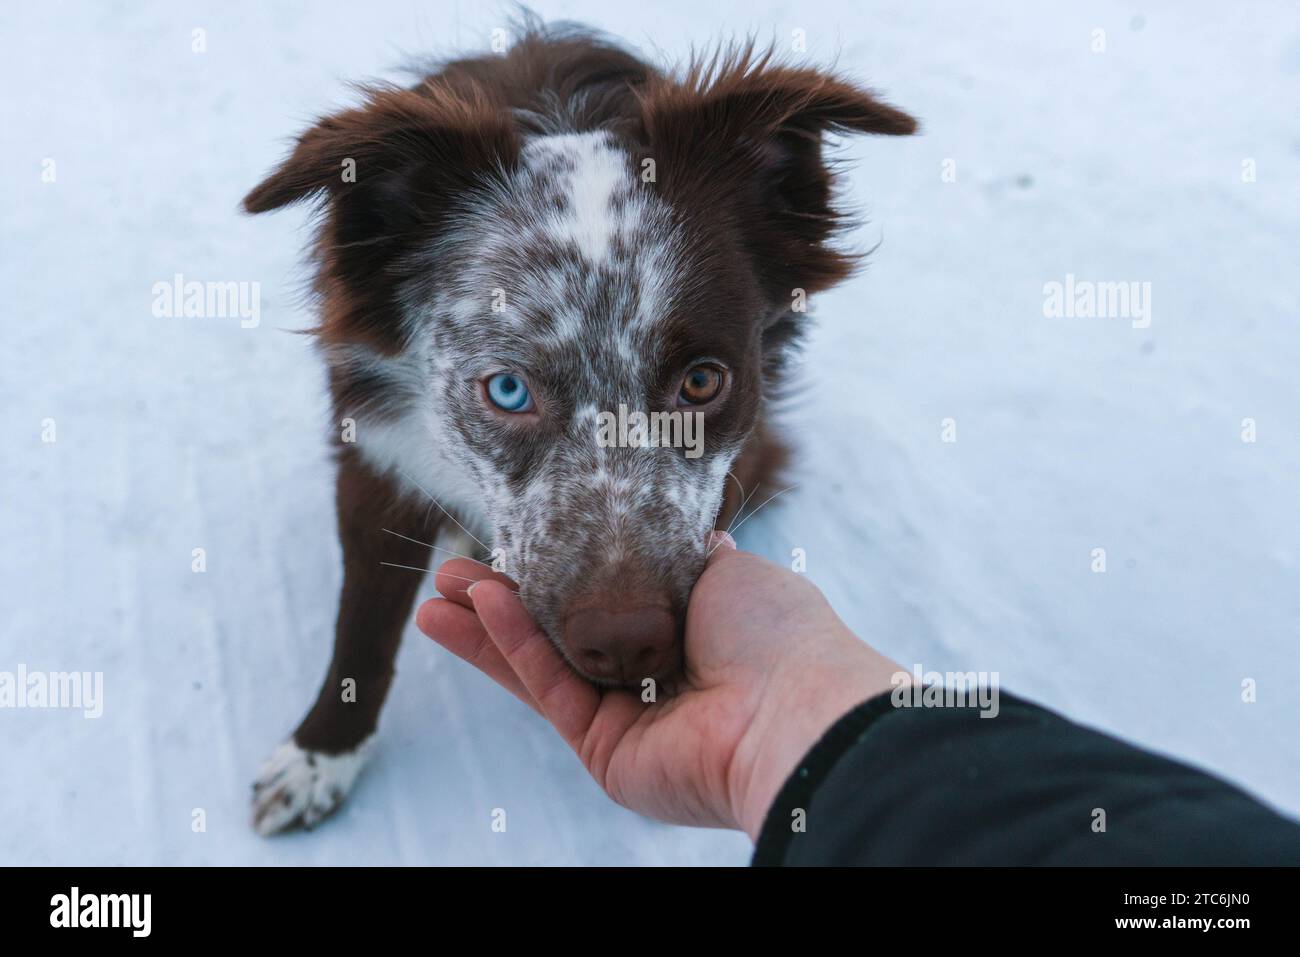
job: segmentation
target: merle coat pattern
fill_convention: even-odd
[[[680,627],[691,586],[704,565],[706,532],[731,520],[747,494],[759,503],[784,455],[764,414],[804,325],[797,300],[847,276],[855,260],[828,243],[845,222],[832,206],[832,176],[822,155],[825,132],[911,133],[915,121],[850,82],[737,46],[695,61],[680,74],[661,72],[616,45],[578,28],[532,26],[507,53],[449,62],[411,88],[367,87],[360,105],[324,119],[301,136],[288,158],[244,200],[255,214],[306,200],[322,212],[314,256],[321,321],[315,332],[329,367],[335,420],[355,422],[355,442],[340,442],[337,506],[345,569],[332,662],[318,699],[292,737],[272,755],[255,786],[254,824],[263,834],[317,822],[341,803],[360,769],[392,676],[392,660],[437,535],[478,553],[517,583],[523,603],[573,665],[594,680],[618,684],[669,675],[680,664]],[[596,441],[595,416],[606,409],[671,409],[686,373],[703,362],[718,371],[719,391],[703,406],[704,455],[691,459],[675,448],[606,448]],[[482,383],[497,372],[523,376],[537,407],[528,415],[507,415],[485,400]],[[355,701],[342,700],[346,679],[355,682]]]

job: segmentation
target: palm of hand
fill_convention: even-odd
[[[571,670],[558,651],[531,620],[508,579],[457,559],[441,567],[436,584],[447,600],[426,602],[417,618],[421,628],[458,655],[470,661],[548,719],[572,747],[594,778],[615,801],[642,814],[674,823],[735,827],[737,777],[745,774],[736,761],[746,735],[757,721],[767,684],[779,669],[789,644],[789,629],[817,603],[825,604],[818,591],[806,582],[750,554],[731,552],[724,561],[711,561],[693,591],[686,627],[686,673],[677,689],[654,688],[651,701],[630,690],[599,690]],[[765,620],[756,626],[749,612],[761,598]],[[463,585],[472,578],[473,595]]]

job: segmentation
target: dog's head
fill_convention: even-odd
[[[852,84],[812,70],[783,67],[744,51],[716,58],[675,79],[657,74],[627,54],[594,42],[559,44],[530,40],[505,56],[457,63],[413,89],[370,89],[362,106],[325,119],[302,136],[290,158],[245,199],[254,213],[315,196],[329,200],[318,249],[324,317],[321,330],[338,382],[351,384],[343,413],[414,417],[421,430],[404,432],[401,442],[426,442],[468,478],[503,570],[517,580],[526,606],[578,670],[595,680],[628,684],[673,671],[679,662],[681,622],[734,462],[758,429],[763,402],[797,333],[804,297],[845,277],[853,261],[826,244],[841,222],[831,205],[831,176],[822,155],[823,133],[910,133],[915,122]],[[437,488],[439,476],[407,476]]]

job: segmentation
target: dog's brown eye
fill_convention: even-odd
[[[706,404],[718,395],[724,382],[724,372],[716,366],[702,364],[694,367],[687,373],[682,383],[679,394],[679,404],[698,405]]]

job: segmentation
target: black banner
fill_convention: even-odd
[[[322,943],[331,946],[376,941],[375,932],[419,934],[456,924],[458,934],[483,933],[494,942],[511,931],[539,945],[561,933],[588,940],[593,933],[671,935],[676,921],[724,926],[739,936],[784,924],[794,929],[847,924],[858,940],[895,937],[959,939],[961,935],[1047,931],[1067,940],[1100,936],[1181,939],[1197,936],[1225,941],[1260,930],[1276,934],[1294,924],[1298,869],[904,869],[900,870],[662,869],[284,869],[48,868],[0,870],[0,919],[7,942],[77,936],[81,943],[165,941]]]

